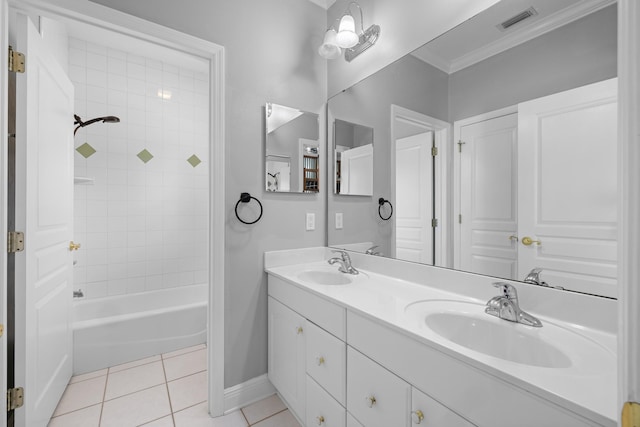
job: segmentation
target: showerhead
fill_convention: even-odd
[[[97,122],[108,123],[116,123],[121,122],[119,118],[115,116],[108,116],[96,118],[83,122],[79,116],[74,114],[74,125],[78,125],[74,131],[74,136],[78,129],[92,124]]]

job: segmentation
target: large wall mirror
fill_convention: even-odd
[[[372,128],[373,174],[372,196],[354,198],[328,193],[328,245],[364,251],[373,246],[384,256],[520,281],[543,282],[557,288],[616,298],[617,181],[616,174],[617,140],[617,13],[615,1],[543,0],[504,0],[328,100],[327,118],[330,127],[336,119]],[[378,215],[378,197],[383,197],[395,205],[392,219],[383,222]],[[328,179],[336,174],[336,152],[330,153]],[[337,145],[329,131],[329,148]]]
[[[320,179],[320,161],[319,128],[318,115],[289,107],[268,102],[265,107],[265,191],[278,192],[311,193],[319,193]]]

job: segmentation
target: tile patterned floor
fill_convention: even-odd
[[[301,427],[276,394],[220,418],[210,418],[207,412],[206,348],[203,344],[77,376],[72,378],[49,423],[49,427],[124,427],[131,426],[166,427]]]

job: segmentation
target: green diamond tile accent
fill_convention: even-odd
[[[143,149],[140,153],[137,154],[137,156],[142,162],[146,164],[148,162],[154,157],[147,149]]]
[[[86,143],[85,143],[75,149],[80,154],[85,158],[88,158],[93,155],[96,151],[90,144]]]
[[[194,168],[200,164],[201,162],[201,161],[194,153],[189,159],[188,157],[187,162],[191,164]]]

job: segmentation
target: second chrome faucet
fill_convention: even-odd
[[[497,282],[492,285],[500,290],[500,295],[493,297],[486,303],[485,312],[502,319],[535,327],[543,327],[540,320],[520,309],[516,288],[510,284],[502,282]]]

